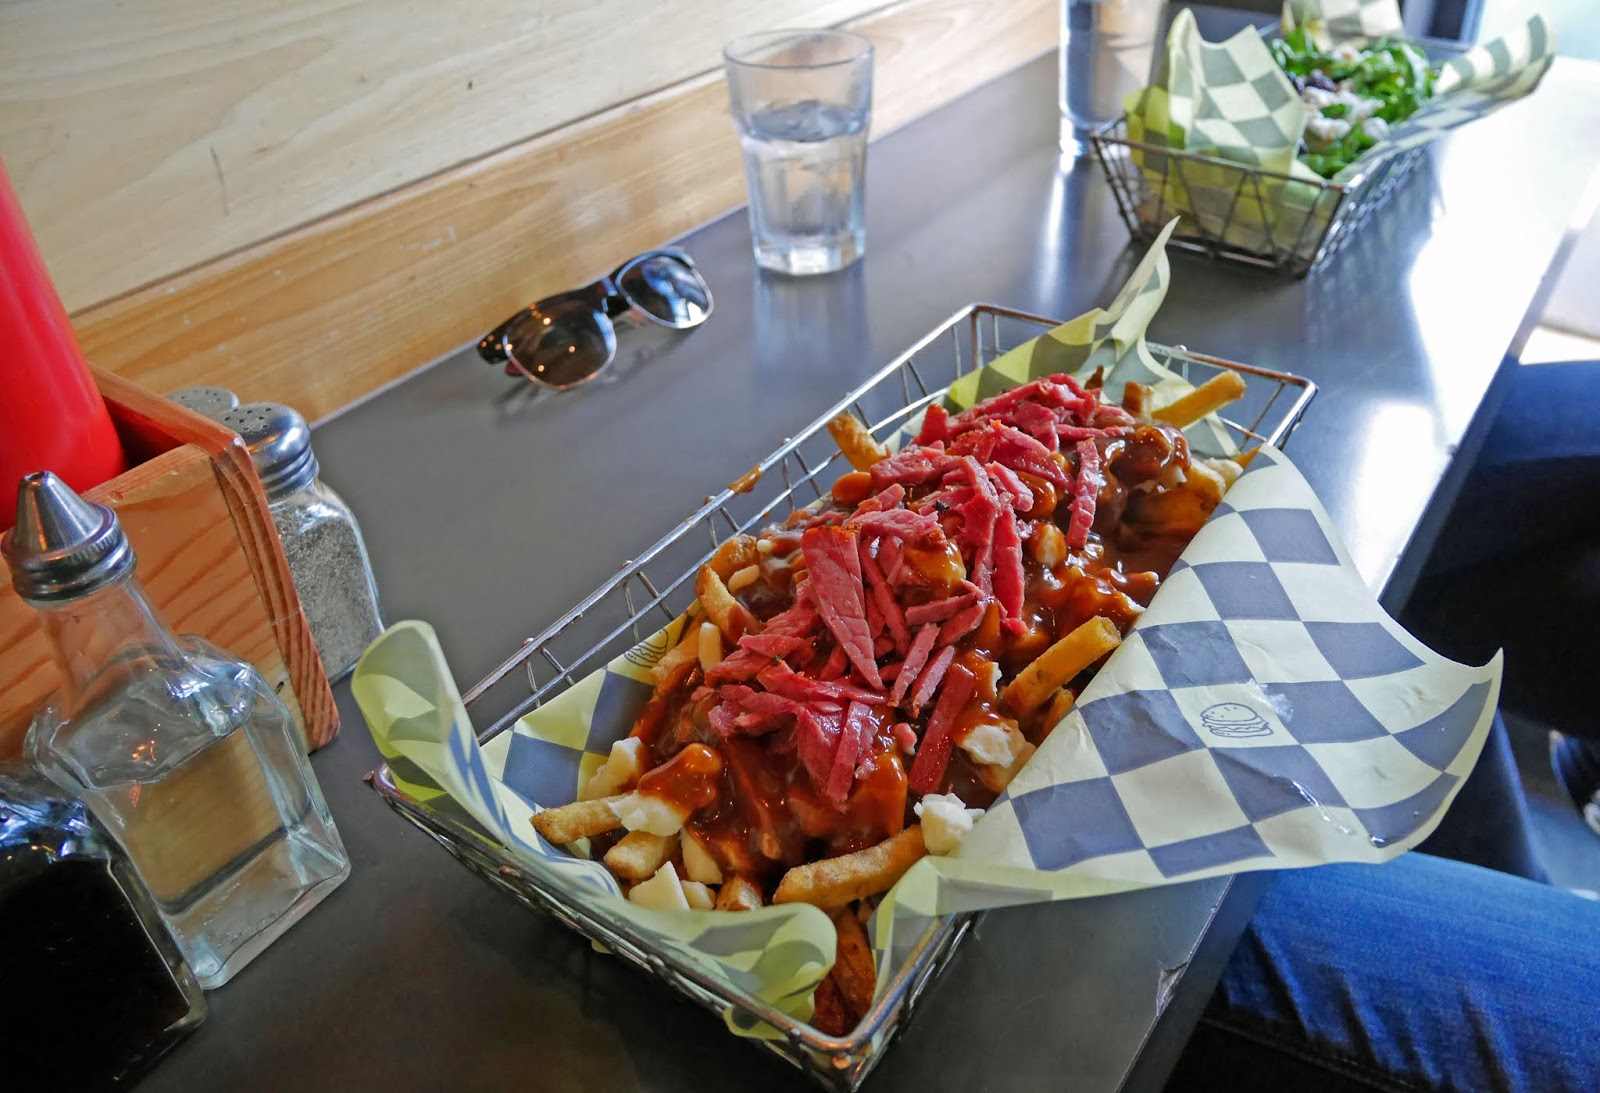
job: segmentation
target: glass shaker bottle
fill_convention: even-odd
[[[127,853],[198,980],[207,990],[223,984],[338,886],[349,873],[349,861],[306,756],[300,734],[283,702],[251,666],[195,636],[176,636],[159,620],[134,576],[135,556],[112,509],[84,501],[53,473],[26,475],[19,490],[16,524],[0,543],[17,595],[38,611],[60,677],[60,688],[36,714],[28,734],[28,751],[55,783],[81,799]]]
[[[115,843],[109,839],[80,802],[66,796],[36,769],[24,763],[0,763],[0,1012],[0,1034],[27,1047],[7,1056],[6,1077],[20,1088],[94,1090],[126,1086],[204,1020],[205,997],[167,931],[149,894]]]
[[[1065,152],[1078,155],[1088,150],[1088,137],[1094,130],[1122,115],[1124,97],[1149,85],[1156,37],[1165,5],[1163,0],[1061,0],[1061,37],[1059,59],[1060,148]]]
[[[330,682],[349,672],[365,650],[383,631],[376,585],[362,534],[350,508],[340,496],[319,480],[319,466],[311,447],[311,429],[300,413],[282,404],[259,402],[240,405],[217,416],[218,421],[238,433],[247,445],[268,498],[269,505],[316,647]]]

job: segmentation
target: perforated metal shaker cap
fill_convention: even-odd
[[[311,430],[303,416],[287,405],[268,402],[255,402],[238,406],[219,417],[219,421],[239,434],[246,444],[269,499],[277,499],[309,485],[317,476],[319,468],[311,446]]]
[[[26,475],[20,484],[15,526],[0,539],[0,548],[19,596],[29,603],[44,604],[77,599],[128,574],[136,561],[116,514],[109,507],[84,500],[54,473],[46,471]]]
[[[230,390],[219,386],[194,386],[173,391],[166,395],[167,399],[214,420],[219,420],[229,411],[239,406],[240,401],[237,395]]]

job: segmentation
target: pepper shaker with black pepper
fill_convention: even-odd
[[[300,413],[282,404],[259,402],[240,405],[217,416],[217,420],[239,433],[247,445],[269,501],[269,506],[324,669],[330,681],[342,677],[383,630],[375,581],[361,531],[346,501],[318,479],[319,467],[311,446],[311,429]]]

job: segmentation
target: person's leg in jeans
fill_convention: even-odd
[[[1556,772],[1580,810],[1600,791],[1600,703],[1594,701],[1592,679],[1600,658],[1600,470],[1600,362],[1570,362],[1517,368],[1507,395],[1402,621],[1423,641],[1454,658],[1480,662],[1500,647],[1507,653],[1502,707],[1560,730],[1551,754]],[[1600,830],[1599,801],[1590,824]]]
[[[1518,366],[1510,378],[1506,394],[1429,560],[1429,570],[1438,575],[1509,559],[1537,560],[1537,551],[1564,544],[1596,541],[1600,534],[1600,371],[1600,360]]]
[[[1600,904],[1546,885],[1415,852],[1383,866],[1344,864],[1285,871],[1274,876],[1168,1086],[1169,1093],[1200,1091],[1321,1093],[1354,1090],[1501,1090],[1564,1093],[1600,1089],[1600,1036],[1595,1033],[1593,1011],[1600,984]]]

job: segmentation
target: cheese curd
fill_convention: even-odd
[[[636,784],[645,771],[647,758],[644,742],[637,738],[630,737],[615,742],[605,763],[580,790],[579,800],[589,800],[612,796]]]
[[[709,888],[706,884],[694,881],[682,881],[680,887],[687,903],[690,908],[700,910],[713,910],[715,905],[715,900]]]
[[[1000,766],[1009,768],[1014,761],[1019,750],[1026,742],[1014,722],[1005,720],[981,722],[973,726],[960,741],[958,745],[974,764],[981,766]]]
[[[691,904],[671,862],[667,862],[651,877],[634,885],[628,892],[628,900],[641,906],[657,910],[690,910]]]
[[[661,836],[675,835],[680,831],[689,814],[675,804],[664,799],[635,791],[629,794],[612,807],[624,827],[629,831],[642,831]]]
[[[760,567],[755,563],[735,571],[727,580],[727,587],[730,592],[737,593],[755,584],[761,575]]]
[[[719,866],[700,839],[690,830],[684,829],[681,835],[681,849],[685,873],[691,881],[712,885],[721,884],[723,879]]]
[[[914,811],[920,819],[924,842],[929,853],[937,855],[946,855],[955,851],[966,833],[972,830],[976,818],[982,815],[984,810],[966,807],[959,797],[953,794],[927,794],[914,805]]]
[[[697,635],[697,655],[702,670],[708,671],[723,660],[724,650],[721,633],[715,624],[708,622],[702,622]]]

